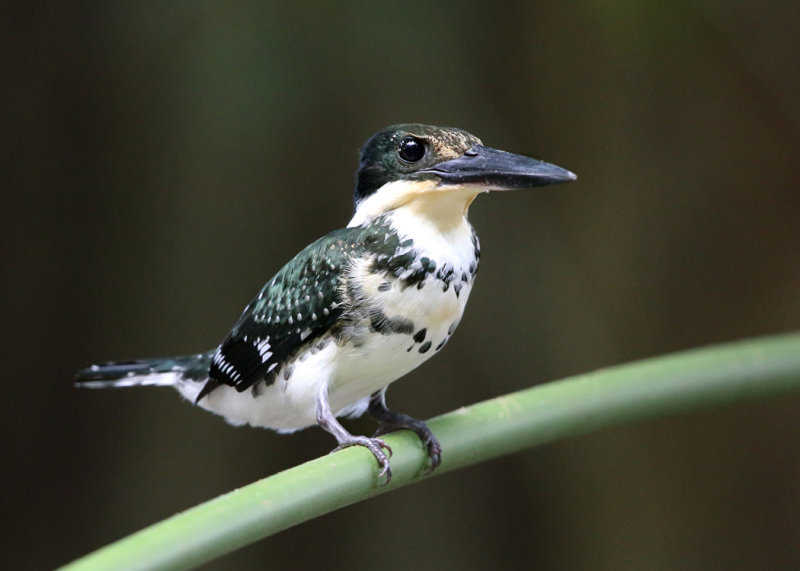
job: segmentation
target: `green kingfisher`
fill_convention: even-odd
[[[549,163],[484,146],[480,139],[460,129],[413,124],[391,126],[370,137],[361,150],[354,192],[355,213],[346,228],[335,230],[307,246],[272,277],[249,304],[218,348],[193,355],[103,363],[77,372],[78,386],[93,388],[162,385],[173,386],[187,399],[237,425],[247,424],[288,433],[316,424],[337,438],[338,449],[356,445],[365,447],[377,458],[381,483],[391,480],[390,447],[378,436],[397,429],[409,429],[418,435],[427,451],[430,471],[441,463],[441,445],[425,422],[387,409],[385,394],[389,384],[413,370],[443,348],[461,320],[479,265],[479,238],[467,218],[468,208],[479,193],[527,188],[574,180],[575,174]],[[358,416],[367,411],[380,425],[373,437],[351,435],[336,418]]]

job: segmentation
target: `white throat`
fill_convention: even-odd
[[[477,195],[488,190],[478,185],[439,186],[433,181],[394,181],[384,185],[371,195],[360,202],[347,227],[367,225],[380,216],[391,213],[392,222],[403,220],[409,225],[432,226],[444,234],[468,226],[467,217],[468,207]]]

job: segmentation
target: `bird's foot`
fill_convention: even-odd
[[[394,423],[385,423],[380,426],[373,436],[374,437],[382,435],[401,429],[408,429],[414,432],[420,439],[427,453],[430,462],[425,471],[426,476],[430,474],[441,464],[442,448],[438,440],[426,423],[417,419],[404,415],[395,413],[398,421]]]
[[[354,446],[362,446],[368,449],[376,459],[380,468],[378,476],[379,485],[383,486],[389,484],[392,474],[389,459],[392,454],[392,449],[384,440],[377,438],[371,438],[364,436],[356,436],[348,434],[345,438],[339,440],[339,444],[332,452],[332,453],[342,449]]]

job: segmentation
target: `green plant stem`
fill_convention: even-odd
[[[708,347],[604,369],[506,395],[446,414],[429,422],[444,448],[443,461],[436,475],[536,445],[610,426],[656,417],[689,412],[740,401],[800,392],[800,332]],[[377,466],[371,454],[363,448],[350,448],[306,463],[231,492],[162,521],[63,567],[72,571],[103,569],[182,569],[191,568],[287,528],[366,498],[398,488],[423,478],[424,454],[418,438],[405,430],[386,437],[394,452],[392,460],[393,478],[389,486],[377,487]]]

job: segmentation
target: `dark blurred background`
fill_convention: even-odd
[[[259,287],[302,246],[349,220],[357,148],[376,130],[397,122],[425,122],[466,128],[491,145],[552,161],[578,173],[579,182],[545,189],[480,197],[469,212],[482,241],[483,263],[464,321],[447,350],[389,390],[391,407],[425,418],[497,395],[596,368],[701,345],[800,328],[800,6],[795,2],[722,3],[698,2],[317,3],[229,2],[6,3],[2,8],[2,235],[3,491],[3,568],[52,568],[194,504],[329,451],[333,439],[316,427],[289,437],[228,424],[188,404],[169,389],[78,391],[71,386],[74,371],[95,361],[193,352],[215,346]],[[796,432],[800,398],[756,403],[614,429],[542,447],[412,486],[299,526],[207,566],[211,569],[486,569],[783,569],[800,567],[800,454]],[[370,432],[374,424],[364,419],[347,424],[353,431]]]

